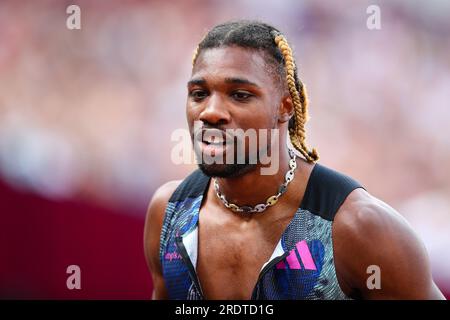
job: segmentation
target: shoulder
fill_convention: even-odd
[[[149,213],[149,211],[155,207],[165,206],[169,200],[172,195],[180,184],[181,184],[183,180],[173,180],[168,182],[167,182],[160,186],[154,193],[149,203],[148,210],[147,208],[147,213]]]
[[[144,248],[146,257],[150,265],[152,265],[152,261],[158,260],[159,250],[159,238],[165,214],[165,209],[170,198],[173,193],[180,184],[182,180],[175,180],[166,183],[159,187],[154,193],[149,203],[146,214],[144,233]]]
[[[147,208],[146,219],[146,225],[157,225],[161,226],[162,224],[165,212],[165,209],[170,198],[179,185],[181,184],[182,180],[174,180],[166,183],[159,187],[154,193],[151,199]]]
[[[176,201],[190,196],[202,194],[209,178],[204,175],[198,168],[182,180],[175,180],[167,182],[158,188],[154,193],[147,208],[146,225],[151,224],[161,227],[164,217],[166,208],[169,201]]]
[[[168,294],[165,285],[160,264],[159,257],[160,235],[165,214],[165,209],[171,196],[181,182],[182,181],[171,181],[161,186],[156,190],[151,199],[148,206],[144,229],[144,252],[147,264],[153,280],[153,299],[159,299],[168,298]]]
[[[337,213],[335,218],[334,225],[335,230],[340,238],[353,240],[368,241],[374,239],[381,240],[392,236],[399,240],[411,237],[415,236],[407,221],[394,209],[379,199],[371,195],[363,189],[359,188],[354,190],[350,193],[342,204]]]
[[[334,242],[336,271],[345,291],[353,293],[368,298],[376,297],[385,299],[394,298],[425,298],[430,296],[434,291],[428,257],[425,247],[406,220],[394,209],[382,201],[371,195],[363,189],[359,188],[352,191],[337,212],[333,226],[333,236]],[[381,288],[368,288],[367,280],[371,274],[371,269],[380,271]]]

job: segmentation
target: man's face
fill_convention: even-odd
[[[256,132],[257,140],[256,148],[257,152],[268,152],[271,148],[270,129],[278,128],[278,108],[281,102],[281,92],[275,77],[267,66],[264,54],[259,51],[232,46],[203,50],[198,57],[192,72],[192,76],[188,84],[187,117],[191,136],[197,157],[203,159],[207,156],[224,159],[221,163],[207,163],[201,161],[199,167],[209,176],[229,177],[238,176],[250,171],[256,167],[249,159],[256,156],[254,150],[248,145],[251,134],[246,138],[230,132],[230,129],[241,129],[245,132]],[[240,153],[239,142],[245,145],[244,151],[245,163],[237,163],[237,157]],[[269,136],[266,143],[261,143],[261,128],[268,131]],[[232,162],[227,154],[232,155]]]

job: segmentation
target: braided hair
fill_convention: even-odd
[[[236,46],[263,51],[268,59],[270,64],[275,67],[280,79],[284,79],[284,83],[287,87],[294,107],[294,115],[289,122],[289,134],[292,145],[301,153],[308,162],[318,162],[319,156],[316,149],[309,150],[305,142],[306,138],[305,125],[308,119],[307,107],[308,101],[305,87],[298,77],[297,68],[294,60],[293,53],[285,37],[274,27],[262,22],[241,20],[221,24],[216,26],[208,32],[198,46],[193,55],[192,63],[194,66],[200,52],[206,49],[227,46]]]

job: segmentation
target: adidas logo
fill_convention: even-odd
[[[291,250],[289,254],[285,259],[287,263],[288,268],[283,260],[276,264],[276,269],[302,269],[300,262],[303,264],[304,269],[309,270],[317,270],[316,266],[313,259],[310,251],[306,241],[304,240],[297,243],[294,249]],[[298,251],[298,256],[297,254]]]

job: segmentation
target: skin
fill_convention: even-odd
[[[335,266],[339,283],[345,294],[354,298],[371,299],[444,299],[443,295],[432,280],[429,260],[424,246],[401,215],[392,208],[362,189],[352,191],[337,212],[332,228]],[[199,221],[199,246],[197,272],[204,295],[208,299],[249,299],[258,277],[261,267],[270,257],[280,237],[294,215],[303,197],[313,165],[297,157],[297,167],[294,179],[276,205],[259,214],[247,216],[229,211],[215,195],[213,185],[209,184],[200,210]],[[288,121],[293,114],[293,106],[288,93],[276,81],[276,77],[265,68],[265,54],[258,51],[245,49],[233,46],[205,50],[200,54],[194,67],[188,88],[187,117],[191,131],[194,121],[198,120],[220,129],[237,128],[279,128],[281,142],[286,140]],[[280,167],[276,175],[261,176],[258,166],[237,177],[219,179],[220,188],[229,201],[240,204],[256,204],[276,193],[276,188],[283,182],[289,157],[285,145],[280,146]],[[157,190],[149,204],[144,231],[144,249],[154,286],[153,299],[163,299],[168,298],[159,260],[159,238],[166,206],[169,198],[181,181],[173,181],[163,185]],[[381,289],[369,290],[366,283],[369,275],[366,268],[371,265],[379,265],[381,272]],[[229,78],[245,79],[255,84],[230,83]]]

